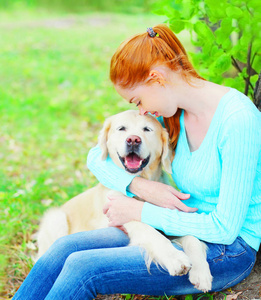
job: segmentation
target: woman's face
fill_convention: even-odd
[[[146,84],[135,85],[137,86],[133,88],[123,88],[118,85],[115,85],[115,89],[119,94],[122,97],[130,103],[134,103],[139,109],[141,115],[145,115],[149,113],[156,116],[162,116],[167,118],[172,116],[176,113],[177,109],[177,105],[175,99],[167,85],[162,85],[156,82],[150,85]]]

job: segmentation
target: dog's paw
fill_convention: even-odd
[[[212,280],[213,278],[210,271],[209,266],[207,263],[205,266],[192,266],[191,270],[189,272],[189,279],[196,289],[203,291],[205,293],[211,290],[212,286]]]
[[[172,257],[171,265],[168,269],[170,275],[175,276],[181,276],[187,274],[191,268],[191,264],[189,259],[186,254],[181,251],[180,251],[179,255],[173,258]]]
[[[183,252],[178,250],[172,245],[170,245],[170,246],[164,249],[164,253],[161,252],[160,256],[159,257],[155,257],[156,262],[158,262],[162,267],[168,271],[170,275],[175,276],[181,276],[187,274],[191,268],[191,263],[187,255]]]
[[[145,261],[148,271],[150,271],[150,265],[152,261],[164,269],[169,272],[170,275],[174,276],[187,274],[191,267],[190,261],[187,255],[183,251],[177,250],[171,242],[165,237],[149,225],[136,221],[132,221],[124,225],[127,231],[130,238],[130,245],[140,246],[145,252]]]

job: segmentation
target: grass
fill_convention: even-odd
[[[141,14],[135,15],[104,13],[94,13],[77,15],[65,13],[61,14],[42,11],[19,11],[5,12],[1,11],[0,16],[0,119],[1,124],[0,135],[0,156],[1,160],[0,179],[0,299],[9,299],[19,287],[33,265],[30,255],[34,254],[36,250],[33,236],[38,227],[39,219],[48,207],[61,204],[95,184],[96,180],[85,166],[87,151],[96,144],[97,135],[103,121],[109,115],[130,108],[115,92],[108,78],[110,58],[117,47],[125,38],[138,32],[143,32],[147,27],[165,21],[160,17]]]

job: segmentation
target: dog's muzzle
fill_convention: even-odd
[[[128,154],[124,157],[120,156],[118,152],[118,154],[119,158],[123,165],[126,171],[130,173],[136,173],[142,171],[144,167],[145,168],[149,161],[150,157],[150,155],[146,158],[144,159],[139,156],[140,146],[142,142],[140,138],[140,137],[134,135],[130,136],[126,139],[126,151]]]

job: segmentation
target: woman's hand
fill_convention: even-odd
[[[122,230],[121,226],[133,220],[140,221],[141,221],[141,214],[144,203],[138,200],[122,195],[112,196],[111,195],[107,198],[111,201],[109,201],[104,205],[103,209],[103,213],[108,217],[109,221],[109,226],[116,227],[120,227]]]
[[[158,206],[171,209],[177,209],[184,212],[194,212],[198,210],[197,208],[193,208],[189,207],[182,202],[182,200],[186,200],[190,198],[190,195],[188,194],[181,193],[171,186],[158,182],[150,181],[140,177],[135,177],[129,187],[130,191],[137,196],[145,201],[146,201]]]

